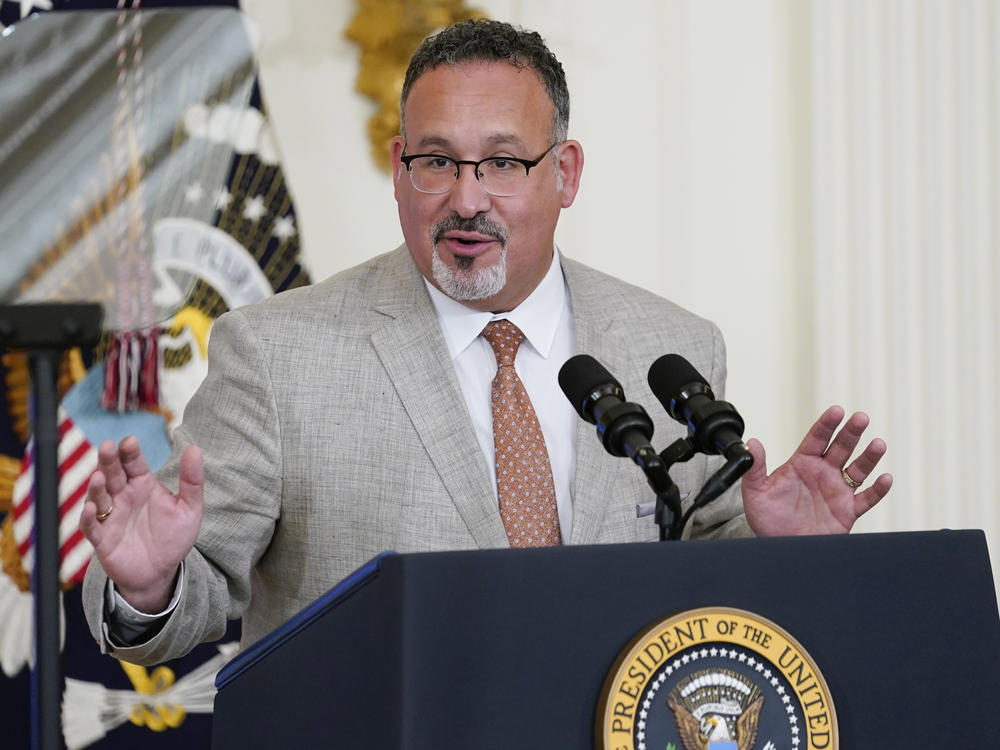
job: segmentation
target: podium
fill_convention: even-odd
[[[213,750],[296,747],[441,749],[446,748],[594,748],[595,717],[603,685],[621,653],[645,628],[677,612],[705,607],[731,607],[752,612],[781,626],[811,655],[826,681],[835,706],[841,748],[1000,747],[995,695],[1000,687],[1000,620],[984,534],[975,530],[842,536],[750,539],[379,556],[267,637],[242,652],[218,674],[213,735]]]

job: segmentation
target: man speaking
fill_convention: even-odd
[[[186,409],[174,456],[157,477],[150,473],[135,439],[103,444],[80,525],[96,552],[83,589],[88,620],[103,649],[134,663],[155,663],[181,655],[202,641],[222,637],[227,619],[243,617],[243,646],[262,637],[377,553],[563,544],[617,543],[655,539],[655,524],[635,517],[635,504],[650,498],[644,475],[628,462],[609,456],[559,391],[557,371],[574,353],[589,353],[623,379],[631,399],[648,404],[653,396],[639,377],[659,355],[674,351],[689,360],[721,396],[725,375],[725,349],[717,327],[665,300],[572,261],[555,249],[554,232],[561,211],[574,203],[583,168],[583,147],[568,137],[569,98],[562,67],[538,35],[491,20],[459,23],[426,40],[411,60],[401,96],[402,131],[390,144],[395,196],[405,245],[325,281],[228,313],[212,329],[208,377]],[[892,478],[884,474],[861,490],[886,448],[875,439],[849,464],[868,419],[833,406],[818,419],[788,462],[769,475],[760,442],[748,441],[754,464],[739,487],[693,514],[688,532],[697,537],[845,532],[889,491]],[[702,456],[675,468],[673,477],[689,504],[716,466]],[[655,425],[663,441],[684,435],[681,426],[665,419]]]

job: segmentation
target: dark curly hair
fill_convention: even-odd
[[[466,62],[489,62],[504,61],[520,69],[531,68],[539,75],[555,108],[552,129],[553,139],[560,142],[566,139],[569,119],[569,94],[562,65],[545,44],[544,40],[537,32],[527,31],[504,22],[486,19],[461,21],[425,39],[412,57],[405,76],[400,101],[401,131],[405,134],[405,104],[412,85],[422,74],[442,64],[456,64]]]

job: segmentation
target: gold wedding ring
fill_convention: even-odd
[[[98,521],[103,521],[107,519],[112,513],[114,509],[113,504],[109,506],[108,510],[102,513],[97,513],[96,517]]]
[[[846,469],[842,469],[842,475],[847,485],[854,489],[860,486],[861,483],[856,481],[850,477]]]

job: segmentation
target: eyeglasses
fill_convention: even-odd
[[[559,142],[551,144],[537,159],[528,160],[505,156],[488,158],[477,161],[458,160],[438,154],[401,155],[400,160],[407,168],[413,187],[418,191],[431,194],[441,194],[449,191],[459,178],[461,165],[472,165],[477,179],[488,194],[497,197],[509,197],[518,194],[527,183],[530,169],[536,166]]]

